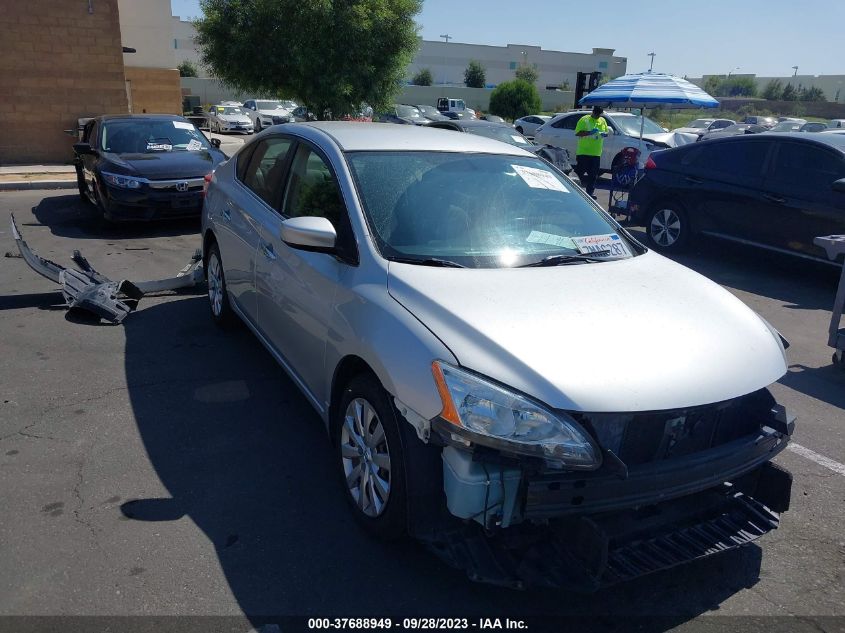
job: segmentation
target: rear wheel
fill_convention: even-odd
[[[691,233],[687,214],[679,204],[674,202],[665,202],[655,205],[646,216],[644,223],[648,244],[656,250],[663,252],[680,252],[688,245]]]
[[[220,327],[230,327],[235,321],[235,316],[230,304],[228,297],[224,272],[217,242],[210,244],[206,261],[206,271],[209,303],[213,320]]]
[[[363,374],[353,378],[345,388],[334,419],[332,435],[341,478],[348,502],[357,521],[372,535],[385,539],[395,539],[405,534],[407,521],[407,499],[404,454],[396,412],[385,390],[373,375]]]

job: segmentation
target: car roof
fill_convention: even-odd
[[[761,141],[773,139],[778,139],[801,142],[809,142],[828,146],[844,154],[845,154],[845,136],[825,133],[821,132],[792,133],[766,132],[765,134],[743,135],[709,140],[702,142],[712,143],[735,142],[745,142],[751,140],[756,140]],[[676,149],[687,148],[693,148],[702,145],[690,143],[682,146]]]
[[[534,156],[531,153],[511,145],[481,136],[465,134],[456,134],[452,131],[418,126],[398,125],[379,123],[327,121],[285,124],[284,129],[312,138],[315,131],[330,136],[343,151],[419,151],[470,152],[509,155]],[[497,124],[486,122],[481,123],[489,126]]]
[[[168,120],[185,121],[184,117],[178,115],[166,114],[150,114],[145,113],[141,114],[125,114],[103,115],[97,118],[103,121],[120,120]]]
[[[514,130],[510,125],[494,121],[490,121],[481,119],[458,119],[449,121],[439,122],[432,124],[436,126],[446,124],[453,126],[465,128],[481,128],[486,127],[501,128],[510,130]]]

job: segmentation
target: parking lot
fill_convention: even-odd
[[[453,616],[532,618],[532,630],[564,630],[560,616],[578,617],[578,630],[714,630],[731,622],[756,622],[762,630],[845,631],[845,372],[831,366],[831,351],[825,344],[838,270],[714,241],[703,241],[679,261],[726,287],[775,326],[790,341],[788,374],[772,388],[777,399],[799,416],[793,446],[776,459],[795,475],[791,510],[783,516],[780,528],[756,544],[585,597],[532,589],[524,592],[474,584],[412,542],[385,544],[366,538],[348,513],[320,419],[272,358],[244,327],[225,333],[211,324],[204,289],[145,297],[122,326],[109,326],[65,311],[58,287],[33,273],[20,258],[5,258],[0,272],[0,319],[2,403],[0,410],[0,493],[4,502],[0,525],[0,612],[6,615],[232,615],[233,630],[247,631],[267,619],[288,616]],[[79,249],[97,269],[114,279],[144,280],[174,275],[199,245],[197,222],[99,227],[74,191],[0,193],[1,252],[16,252],[7,221],[13,211],[29,245],[44,257],[67,264],[73,249]],[[636,353],[648,353],[648,343],[620,319],[616,335]],[[751,616],[791,616],[799,618],[755,620]]]

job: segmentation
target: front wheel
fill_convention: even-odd
[[[230,304],[227,291],[224,271],[218,245],[214,242],[209,248],[206,263],[207,289],[212,318],[217,326],[225,328],[231,326],[235,321],[235,316]]]
[[[256,119],[254,126],[254,132],[256,133],[260,133],[262,129],[261,119]]]
[[[348,502],[356,519],[368,532],[382,539],[395,539],[405,534],[407,521],[407,500],[404,456],[397,416],[385,390],[374,376],[365,374],[353,378],[345,389],[334,419],[332,435],[341,478]]]
[[[681,252],[688,244],[691,232],[687,214],[678,203],[662,203],[654,206],[651,211],[647,214],[644,222],[647,240],[650,246],[656,250],[663,252]]]
[[[518,133],[524,135],[524,132],[522,127],[520,126],[518,126],[515,128]]]

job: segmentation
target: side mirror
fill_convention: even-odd
[[[218,138],[211,138],[210,140],[210,144],[216,149],[220,149],[221,145],[221,140]]]
[[[832,183],[832,188],[833,190],[841,193],[845,193],[845,178],[837,180]]]
[[[317,252],[333,252],[336,244],[337,236],[336,230],[330,221],[324,217],[303,216],[284,220],[281,225],[281,239],[287,245],[298,249]]]
[[[664,127],[661,129],[665,132],[669,132],[669,129],[665,127]]]
[[[74,152],[79,155],[94,155],[98,152],[91,147],[89,143],[80,143],[82,142],[73,144]]]

